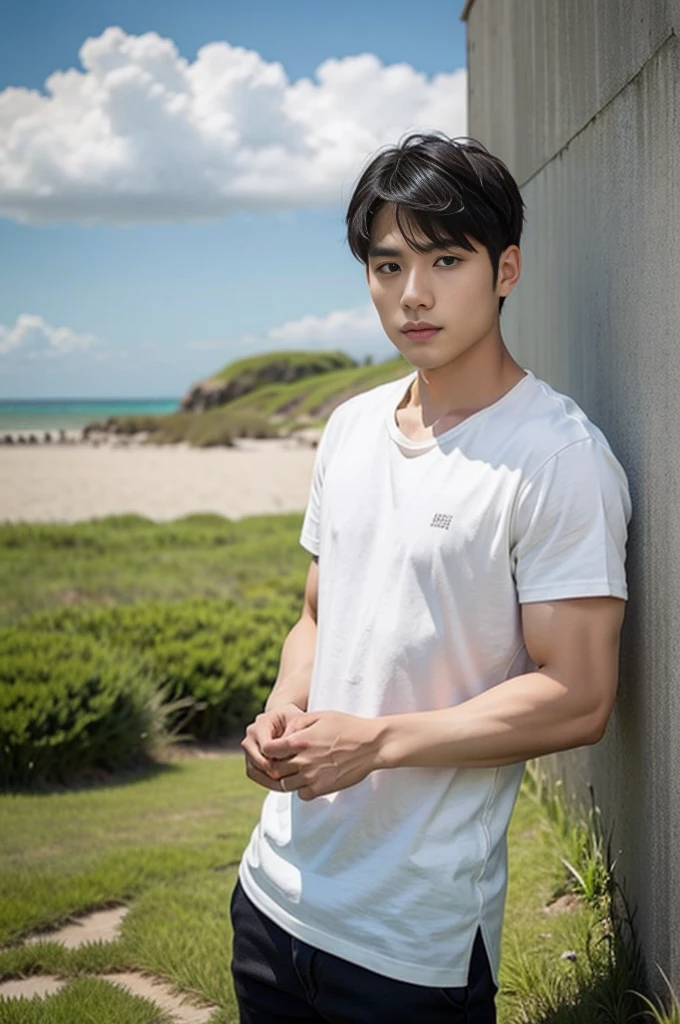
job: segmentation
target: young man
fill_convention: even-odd
[[[284,642],[278,678],[266,706],[243,739],[247,775],[270,791],[241,863],[232,901],[234,982],[243,1024],[299,1021],[494,1024],[507,876],[506,833],[527,758],[597,742],[603,735],[617,689],[620,632],[627,598],[625,552],[631,504],[626,475],[603,434],[577,404],[513,360],[500,333],[500,308],[520,277],[524,202],[506,166],[476,142],[432,134],[415,134],[375,157],[359,179],[347,213],[350,250],[366,265],[367,284],[387,336],[415,369],[406,376],[352,397],[333,410],[319,443],[300,543],[312,554],[302,616]]]

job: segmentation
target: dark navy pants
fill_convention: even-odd
[[[334,1024],[462,1024],[496,1024],[495,996],[498,989],[493,980],[481,933],[477,931],[467,986],[441,988],[411,984],[381,975],[311,946],[287,933],[253,905],[238,880],[231,899],[230,909],[233,932],[232,976],[240,1014],[240,1024],[295,1024],[313,1021]]]

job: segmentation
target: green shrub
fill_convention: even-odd
[[[246,609],[233,601],[200,597],[171,602],[146,601],[108,607],[85,605],[75,605],[57,610],[35,613],[22,619],[22,627],[39,631],[83,637],[100,644],[116,658],[125,654],[142,658],[154,685],[164,693],[166,702],[192,701],[190,716],[178,709],[168,714],[168,727],[174,730],[184,727],[196,738],[213,741],[245,726],[261,710],[277,674],[283,640],[299,616],[299,603],[291,594]]]
[[[95,768],[116,769],[150,753],[155,743],[164,736],[163,697],[138,658],[110,648],[88,636],[78,636],[68,633],[43,633],[24,628],[12,627],[0,629],[0,786],[21,785],[37,780],[63,781],[70,773]]]

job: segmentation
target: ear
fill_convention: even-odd
[[[505,297],[509,295],[517,283],[521,274],[522,258],[520,248],[516,245],[512,245],[505,249],[500,258],[498,276],[496,286],[496,292],[499,297]]]

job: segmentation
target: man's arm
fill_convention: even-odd
[[[308,715],[309,726],[264,744],[263,752],[270,757],[288,758],[286,788],[299,790],[304,800],[356,783],[374,769],[401,767],[491,767],[513,763],[560,750],[595,743],[603,736],[615,699],[618,682],[620,635],[625,609],[625,600],[603,596],[528,603],[522,606],[522,623],[527,651],[539,669],[508,679],[464,702],[450,708],[367,719],[338,712],[317,712]]]
[[[280,789],[281,767],[263,753],[262,746],[274,738],[283,736],[289,723],[306,711],[314,662],[317,628],[318,584],[318,558],[314,555],[308,571],[301,615],[284,640],[277,679],[267,700],[264,711],[247,727],[245,736],[241,744],[245,755],[246,774],[254,781],[268,789]]]
[[[287,704],[294,704],[302,711],[306,710],[314,660],[317,628],[318,594],[318,557],[314,555],[307,576],[302,613],[299,620],[292,628],[284,640],[277,679],[265,705],[266,713]]]
[[[449,766],[484,767],[513,763],[561,750],[598,742],[603,737],[618,687],[620,635],[626,602],[619,598],[604,596],[529,603],[521,606],[522,623],[527,651],[539,670],[511,678],[448,710],[390,716],[382,720],[384,727],[379,758],[384,766]]]

